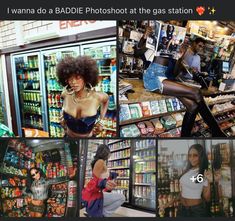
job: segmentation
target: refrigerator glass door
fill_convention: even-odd
[[[156,144],[155,140],[148,139],[150,140],[142,140],[134,141],[134,146],[135,146],[133,158],[133,188],[132,201],[134,205],[145,208],[151,210],[156,210]]]
[[[45,84],[46,90],[45,99],[47,102],[47,108],[48,128],[50,136],[51,137],[63,137],[64,135],[64,131],[61,125],[60,124],[60,117],[62,106],[62,99],[61,94],[63,90],[63,88],[59,83],[57,79],[56,72],[56,66],[60,60],[66,57],[66,56],[70,56],[74,57],[79,55],[79,47],[68,47],[66,48],[54,49],[42,52],[43,62],[42,60],[43,65],[43,69],[45,78]]]
[[[14,79],[14,85],[15,103],[17,115],[17,119],[18,131],[19,135],[22,136],[23,132],[29,131],[28,137],[32,133],[33,129],[38,129],[42,131],[46,131],[43,96],[42,95],[43,93],[41,69],[39,57],[39,53],[27,53],[29,54],[16,55],[12,57],[12,63]],[[24,135],[27,136],[27,134]]]
[[[99,72],[99,84],[95,87],[96,91],[100,91],[108,94],[109,98],[109,104],[107,113],[102,122],[104,126],[104,130],[95,136],[102,137],[112,137],[116,136],[116,78],[116,38],[111,38],[109,39],[99,40],[88,43],[89,42],[81,44],[81,54],[84,55],[89,56],[96,60]]]

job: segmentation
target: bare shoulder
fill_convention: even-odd
[[[103,168],[105,165],[105,161],[101,159],[97,160],[94,166],[94,169],[100,169],[98,168],[102,169],[103,169]]]
[[[95,97],[100,101],[107,101],[109,97],[107,96],[109,95],[103,92],[94,92]]]

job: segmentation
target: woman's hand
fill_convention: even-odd
[[[117,186],[116,182],[115,182],[112,180],[108,180],[105,187],[107,188],[105,189],[112,190]]]

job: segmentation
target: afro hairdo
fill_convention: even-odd
[[[93,87],[97,85],[98,81],[98,73],[99,75],[97,64],[95,60],[90,57],[86,56],[81,56],[75,57],[67,56],[58,63],[56,72],[58,79],[58,81],[63,85],[61,86],[65,86],[68,84],[67,82],[70,77],[75,75],[80,76],[84,79],[85,84],[91,84]]]

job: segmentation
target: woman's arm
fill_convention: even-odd
[[[146,40],[152,32],[153,31],[151,27],[147,27],[145,31],[145,32],[141,38],[139,42],[135,48],[134,52],[135,56],[139,57],[143,55],[143,54],[149,49],[145,47]]]
[[[100,92],[98,92],[99,100],[101,105],[100,114],[100,120],[104,119],[105,116],[108,108],[109,102],[109,98],[108,94]]]

